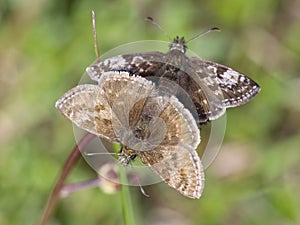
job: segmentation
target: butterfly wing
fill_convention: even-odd
[[[186,60],[184,67],[178,73],[176,77],[177,81],[176,81],[188,94],[192,100],[196,108],[198,115],[197,122],[201,123],[205,123],[209,120],[213,120],[216,119],[225,113],[225,108],[221,106],[220,101],[221,103],[220,97],[215,94],[219,93],[213,92],[210,88],[206,86],[201,77],[199,77],[193,68],[189,66],[189,62]],[[216,87],[215,86],[216,90],[220,87]]]
[[[110,141],[122,141],[123,139],[134,138],[130,128],[140,117],[146,100],[155,93],[155,85],[150,81],[139,77],[131,76],[126,72],[104,72],[101,77],[98,85],[80,85],[67,92],[56,104],[57,109],[79,127],[86,130],[91,133],[106,138]]]
[[[160,146],[153,150],[149,151],[138,152],[139,158],[140,156],[142,162],[148,166],[159,176],[163,179],[163,181],[173,188],[177,190],[182,194],[190,198],[200,198],[204,187],[204,177],[203,168],[200,160],[195,150],[188,146],[184,144],[179,144],[175,146]]]
[[[195,149],[199,145],[200,141],[200,132],[194,119],[190,112],[181,104],[175,96],[167,97],[169,96],[164,96],[164,98],[167,103],[164,109],[160,111],[159,118],[164,124],[165,128],[165,133],[164,138],[160,144],[163,146],[176,145],[181,142],[185,143]]]
[[[140,77],[135,76],[131,76],[126,72],[106,72],[100,77],[99,81],[99,85],[103,90],[107,100],[113,112],[112,121],[114,130],[116,134],[119,139],[121,144],[128,147],[132,147],[141,142],[139,138],[137,137],[136,132],[133,128],[136,124],[141,118],[141,115],[145,105],[149,98],[151,98],[157,94],[155,86],[152,82]]]
[[[96,85],[87,85],[79,85],[69,91],[62,96],[56,103],[56,108],[65,116],[69,119],[76,125],[80,128],[85,130],[91,133],[106,139],[112,142],[116,142],[117,140],[115,133],[113,129],[111,120],[112,114],[111,108],[105,98],[103,91]]]
[[[228,67],[212,62],[200,59],[196,57],[191,57],[190,60],[192,66],[195,70],[199,77],[201,77],[206,85],[208,87],[219,96],[221,97],[221,106],[226,108],[229,107],[234,107],[245,104],[253,98],[260,90],[259,85],[250,78],[244,75],[239,73]],[[199,67],[201,69],[195,69]]]
[[[160,52],[147,52],[145,53],[127,54],[115,56],[104,60],[99,60],[95,63],[88,67],[87,67],[86,71],[89,76],[93,80],[98,82],[103,73],[109,71],[127,71],[127,72],[145,77],[150,76],[155,76],[162,67],[164,63],[165,54]]]

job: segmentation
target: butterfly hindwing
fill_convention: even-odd
[[[196,70],[197,75],[202,78],[208,87],[209,87],[215,91],[217,85],[218,89],[217,94],[221,95],[221,106],[226,108],[230,107],[234,107],[245,104],[253,98],[260,90],[260,88],[258,84],[250,78],[226,66],[209,61],[205,60],[201,60],[195,56],[190,58],[191,63],[194,68],[201,68],[201,70]]]
[[[204,187],[204,175],[202,165],[200,160],[195,150],[188,146],[183,144],[179,144],[174,146],[160,146],[153,150],[149,151],[139,152],[138,154],[140,157],[142,162],[147,165],[158,175],[163,179],[165,183],[174,188],[184,195],[191,198],[200,198],[202,191]]]

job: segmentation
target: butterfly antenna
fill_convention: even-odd
[[[216,31],[220,31],[220,29],[216,27],[212,27],[214,28],[210,28],[210,29],[206,31],[196,35],[187,41],[186,44],[189,42],[194,40],[211,32]]]
[[[98,46],[97,35],[96,26],[95,13],[93,9],[92,11],[92,19],[93,33],[94,43],[94,47],[95,51],[96,59],[99,59],[99,51]]]
[[[105,152],[91,152],[93,153],[88,152],[84,152],[84,155],[87,156],[102,155],[119,155],[119,153],[115,153]]]
[[[162,28],[152,17],[148,17],[147,16],[146,21],[152,22],[151,23],[159,29],[169,40],[170,42],[172,39],[168,33],[165,33],[167,32],[163,29]]]

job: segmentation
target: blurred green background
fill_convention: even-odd
[[[136,187],[130,188],[133,199],[136,224],[156,225],[165,224],[242,225],[263,224],[300,224],[300,128],[300,75],[300,1],[259,0],[247,1],[239,0],[137,1],[120,1],[41,0],[1,0],[0,5],[0,208],[0,225],[36,224],[55,181],[75,142],[71,123],[57,112],[54,106],[57,99],[65,92],[76,85],[87,67],[95,60],[90,10],[95,9],[99,42],[101,54],[118,45],[139,40],[167,40],[163,34],[144,20],[146,16],[153,16],[171,36],[182,35],[188,38],[211,27],[218,26],[223,32],[210,34],[190,43],[189,48],[203,58],[227,65],[253,78],[263,88],[254,100],[244,106],[228,110],[226,135],[221,151],[214,163],[206,170],[206,181],[203,195],[200,200],[187,199],[163,183],[145,187],[150,198],[144,197]],[[75,192],[60,201],[50,224],[104,224],[108,225],[123,224],[120,194],[109,195],[96,188]],[[82,159],[68,179],[69,183],[95,178],[95,173]]]

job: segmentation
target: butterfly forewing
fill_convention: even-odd
[[[147,53],[142,53],[130,54],[120,55],[106,59],[102,60],[98,60],[93,64],[86,69],[87,72],[91,79],[98,82],[101,76],[104,72],[111,71],[124,71],[128,72],[132,74],[143,76],[143,77],[154,76],[158,73],[160,68],[164,65],[164,61],[165,54],[160,52],[145,52]]]
[[[105,138],[109,141],[113,142],[117,141],[114,130],[112,126],[111,119],[112,112],[110,107],[108,103],[105,98],[103,91],[96,85],[89,85],[79,85],[69,91],[56,102],[56,108],[65,116],[69,119],[76,125],[80,128],[98,136]]]

